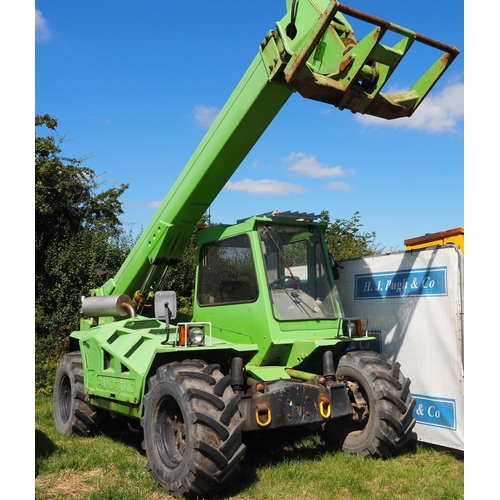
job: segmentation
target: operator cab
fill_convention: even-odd
[[[325,223],[312,222],[320,216],[312,214],[302,214],[286,212],[278,215],[266,214],[238,221],[237,225],[216,227],[202,231],[198,272],[197,305],[204,309],[205,316],[213,306],[261,303],[268,296],[274,319],[280,322],[327,319],[331,320],[343,317],[343,312],[333,276],[331,259],[326,250],[324,239]]]

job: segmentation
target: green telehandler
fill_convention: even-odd
[[[236,478],[245,449],[244,435],[300,426],[323,429],[327,440],[347,453],[383,458],[397,453],[412,435],[414,401],[407,376],[386,355],[364,348],[373,339],[363,320],[345,317],[335,283],[335,264],[325,245],[325,226],[314,213],[276,212],[256,214],[233,225],[215,225],[197,230],[198,258],[192,317],[177,312],[176,291],[162,289],[165,272],[177,264],[202,216],[293,92],[344,109],[390,120],[411,115],[459,53],[457,49],[331,0],[288,0],[286,14],[262,40],[258,53],[116,275],[81,299],[80,328],[69,336],[69,352],[62,357],[56,375],[53,399],[53,417],[58,433],[93,435],[114,415],[123,416],[143,433],[143,446],[151,473],[165,492],[176,497],[209,496],[227,487]],[[422,43],[440,52],[436,61],[410,90],[392,95],[381,90],[413,43]],[[369,34],[358,41],[352,28],[353,19],[373,26]],[[399,41],[392,46],[382,44],[385,33],[397,34]]]

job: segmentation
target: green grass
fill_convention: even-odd
[[[385,460],[364,459],[329,450],[320,433],[298,429],[270,433],[257,438],[246,438],[247,451],[242,463],[242,473],[237,482],[222,495],[213,497],[219,499],[250,500],[300,500],[433,499],[464,499],[464,463],[462,455],[420,444],[412,446],[396,457]],[[50,395],[41,395],[36,397],[35,416],[35,449],[39,472],[35,482],[35,495],[37,500],[81,499],[90,500],[166,500],[171,498],[156,486],[151,475],[146,469],[147,460],[141,449],[142,435],[131,433],[124,421],[115,416],[101,435],[91,438],[59,435],[55,430],[52,419],[52,404]]]

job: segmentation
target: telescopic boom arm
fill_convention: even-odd
[[[115,277],[109,280],[92,295],[126,294],[134,299],[134,305],[141,303],[159,280],[164,268],[178,261],[189,242],[195,226],[243,160],[292,94],[297,92],[306,98],[334,105],[340,109],[390,119],[410,117],[459,53],[456,47],[448,46],[401,27],[345,6],[334,0],[287,0],[288,12],[265,37],[255,58],[153,217]],[[408,91],[394,94],[383,93],[382,89],[410,48],[416,41],[440,51],[438,59],[429,69]],[[370,33],[358,41],[346,16],[375,26]],[[391,48],[381,43],[386,32],[394,32],[402,38]]]

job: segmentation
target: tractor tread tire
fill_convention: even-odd
[[[361,392],[368,404],[369,412],[368,419],[363,424],[355,422],[350,416],[331,420],[325,425],[326,437],[347,454],[354,454],[366,457],[385,458],[396,454],[408,441],[412,436],[412,430],[416,422],[413,416],[413,409],[415,405],[415,400],[410,392],[410,379],[405,377],[402,373],[398,362],[392,363],[385,354],[381,354],[371,351],[352,351],[347,353],[340,359],[336,374],[339,380],[354,381],[358,383]]]
[[[157,483],[169,495],[186,498],[210,496],[227,487],[239,472],[239,462],[246,450],[241,438],[245,423],[237,409],[239,398],[234,392],[221,372],[218,365],[209,365],[199,360],[185,360],[160,366],[148,382],[148,389],[144,399],[144,414],[141,420],[144,436],[143,446],[148,460],[148,467]]]
[[[76,351],[64,355],[60,361],[56,374],[53,392],[53,417],[56,430],[61,434],[78,434],[84,436],[90,436],[96,434],[108,420],[110,416],[108,412],[97,409],[88,403],[84,388],[84,378],[82,361],[80,352]]]

